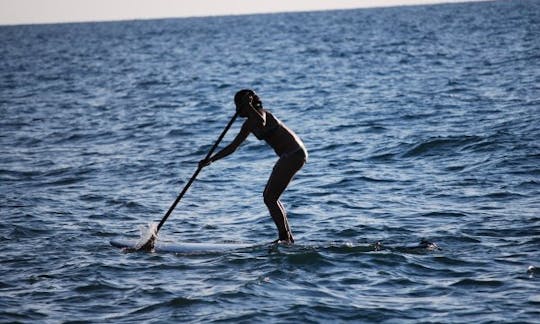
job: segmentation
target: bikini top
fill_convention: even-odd
[[[266,122],[264,126],[252,129],[252,133],[260,140],[265,140],[274,133],[278,130],[281,125],[280,121],[269,112],[265,110],[266,114]]]

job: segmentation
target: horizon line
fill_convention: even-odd
[[[428,6],[447,5],[468,3],[497,1],[495,0],[412,0],[412,2],[406,2],[399,4],[394,3],[384,4],[368,4],[360,6],[350,7],[344,7],[312,9],[306,8],[300,9],[266,10],[249,12],[229,13],[225,12],[221,13],[207,13],[180,15],[146,16],[120,17],[116,18],[112,17],[91,19],[57,20],[51,19],[49,20],[45,19],[41,21],[25,22],[0,22],[0,27],[17,26],[49,25],[62,24],[104,23],[139,21],[164,20],[200,18],[229,17],[241,16],[258,15],[284,14],[289,13],[302,13],[351,10],[377,9],[407,7]]]

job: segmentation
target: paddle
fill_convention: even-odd
[[[182,198],[196,178],[202,169],[202,167],[198,165],[197,169],[183,189],[164,216],[161,220],[155,232],[147,242],[137,249],[138,250],[150,251],[153,249],[155,241],[157,237],[158,232]],[[213,146],[207,154],[205,160],[209,159],[237,117],[239,113],[235,113]]]

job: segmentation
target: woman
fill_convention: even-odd
[[[231,143],[207,160],[203,160],[199,163],[200,167],[206,166],[233,153],[252,132],[260,140],[265,140],[280,158],[275,165],[263,193],[264,201],[277,227],[279,235],[277,242],[295,243],[288,222],[285,209],[279,198],[286,188],[297,171],[301,169],[307,159],[307,152],[301,139],[291,130],[264,108],[260,99],[253,90],[245,89],[236,93],[234,99],[238,115],[246,119],[242,126],[240,131]]]

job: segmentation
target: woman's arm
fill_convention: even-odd
[[[231,154],[242,144],[249,135],[250,131],[250,126],[249,128],[248,120],[245,121],[240,131],[230,144],[229,144],[213,156],[207,160],[203,160],[199,162],[199,166],[202,167],[206,166]]]
[[[256,124],[260,127],[264,127],[266,124],[266,114],[264,111],[254,108],[251,103],[248,106],[249,119],[250,118],[255,121]]]

